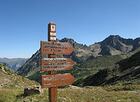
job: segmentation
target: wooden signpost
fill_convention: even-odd
[[[49,88],[49,102],[56,102],[57,100],[57,87],[59,87],[72,84],[74,81],[74,77],[70,74],[69,73],[63,74],[55,74],[56,71],[63,70],[68,70],[72,69],[75,62],[73,61],[69,58],[63,58],[63,55],[68,55],[72,53],[74,49],[72,45],[70,43],[64,42],[60,42],[56,41],[56,24],[52,23],[49,23],[48,26],[48,42],[46,41],[41,41],[40,44],[40,55],[41,53],[40,65],[41,69],[39,70],[45,72],[43,71],[50,73],[47,75],[42,75],[41,78],[41,84],[42,88]]]

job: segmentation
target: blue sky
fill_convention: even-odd
[[[66,37],[75,39],[77,42],[89,45],[102,40],[111,34],[118,34],[123,37],[128,38],[135,38],[140,36],[140,0],[0,0],[0,53],[0,57],[11,57],[9,58],[18,57],[29,57],[39,49],[40,44],[40,40],[47,40],[47,25],[50,21],[54,21],[57,25],[57,38],[61,39],[62,38]]]

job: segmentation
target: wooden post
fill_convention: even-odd
[[[49,88],[49,102],[57,102],[57,88]]]
[[[48,41],[52,41],[55,42],[56,40],[56,24],[53,23],[49,23],[48,26]],[[48,92],[49,90],[49,102],[57,102],[57,88],[55,87],[53,88],[49,88]],[[49,71],[48,74],[50,75],[55,74],[53,71]],[[48,58],[54,58],[50,56],[52,55],[48,55]]]

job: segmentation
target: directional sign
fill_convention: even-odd
[[[72,53],[74,49],[72,45],[70,43],[64,42],[55,42],[51,41],[47,42],[45,41],[41,41],[41,53],[42,55],[49,54],[61,54],[68,55]]]
[[[76,63],[69,58],[45,58],[41,60],[40,63],[41,67],[41,71],[46,71],[61,70],[68,70],[72,69],[74,64]]]
[[[75,79],[74,78],[71,74],[67,73],[68,74],[56,74],[56,71],[61,70],[67,70],[72,69],[75,62],[73,61],[69,58],[62,58],[65,57],[69,57],[66,55],[70,55],[74,50],[73,46],[69,43],[65,42],[60,42],[56,41],[56,24],[51,22],[51,23],[48,24],[48,42],[46,41],[41,41],[40,44],[40,62],[39,60],[41,71],[48,71],[48,75],[42,75],[41,78],[41,87],[44,88],[50,88],[48,89],[49,93],[49,102],[56,102],[57,100],[57,87],[68,85],[73,83]]]
[[[71,74],[67,73],[68,74],[62,74],[48,75],[44,75],[40,76],[42,77],[42,88],[46,88],[57,87],[69,85],[73,83],[74,82],[74,78]]]

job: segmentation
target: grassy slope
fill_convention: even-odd
[[[103,69],[112,69],[114,67],[115,63],[127,57],[124,55],[116,55],[114,56],[106,56],[98,57],[94,59],[91,59],[82,63],[78,65],[77,66],[73,71],[72,69],[72,73],[77,79],[77,80],[75,84],[75,85],[79,85],[78,86],[82,83],[83,79],[84,79],[89,76],[92,75],[96,74],[97,72]]]
[[[24,88],[27,87],[33,87],[38,86],[38,83],[30,80],[24,77],[18,75],[13,72],[4,64],[0,64],[0,102],[16,102],[17,100],[17,96],[21,94],[22,93],[23,93]],[[20,102],[22,101],[17,101]]]
[[[3,87],[8,88],[17,87],[18,88],[22,88],[30,86],[35,86],[39,84],[33,81],[30,81],[30,80],[26,78],[16,74],[10,71],[5,65],[1,64],[0,65],[0,88]]]
[[[96,87],[78,88],[72,87],[61,89],[58,90],[58,99],[57,97],[58,102],[140,102],[140,85],[130,86],[125,86],[117,85],[119,86],[114,86]],[[37,95],[38,94],[25,97],[22,96],[23,92],[23,90],[21,89],[0,89],[0,102],[49,102],[48,99],[48,91],[46,90],[43,94]],[[126,89],[127,87],[127,91]]]
[[[106,69],[99,70],[101,71],[97,72],[99,73],[93,74],[89,76],[84,79],[79,79],[76,83],[76,85],[85,86],[89,86],[111,84],[115,84],[119,82],[126,83],[140,83],[140,52],[138,52],[126,59],[122,60],[115,65],[109,68],[108,66]],[[106,60],[108,60],[107,58]],[[113,58],[112,60],[114,60]]]
[[[58,92],[58,102],[140,102],[140,85],[136,84],[138,85],[118,85],[112,86],[96,87],[78,88],[69,88],[59,89]],[[15,86],[11,86],[7,88],[0,88],[0,102],[48,102],[48,94],[47,90],[44,94],[38,95],[33,95],[25,97],[23,97],[23,88],[16,88]],[[79,77],[85,77],[90,74],[96,73],[99,69],[103,67],[108,63],[109,64],[106,66],[110,66],[115,65],[112,63],[117,63],[115,62],[123,58],[122,56],[106,56],[106,58],[99,57],[99,59],[95,60],[89,60],[89,62],[85,63],[86,65],[84,66],[84,63],[77,67],[81,67],[81,69],[78,69],[79,75]],[[22,77],[19,78],[14,81],[18,81],[18,83],[22,82],[26,83],[22,80]],[[85,75],[82,70],[82,75],[79,71],[84,69]],[[73,73],[75,74],[76,78],[78,74],[74,72]],[[96,70],[95,66],[97,66],[100,65]],[[7,77],[12,76],[8,74]],[[25,82],[27,83],[31,82],[29,81]],[[88,67],[90,67],[90,71],[88,68]],[[88,69],[88,71],[86,70]],[[76,69],[75,71],[77,71]],[[104,62],[106,63],[103,63]],[[87,64],[88,63],[90,64]]]
[[[67,73],[71,73],[77,78],[75,79],[79,81],[76,82],[76,84],[81,82],[83,78],[84,80],[87,76],[92,75],[98,72],[99,70],[107,68],[112,68],[112,65],[113,67],[115,63],[127,57],[124,55],[116,55],[114,56],[104,56],[91,59],[88,60],[82,63],[76,65],[74,69],[69,71],[65,71],[61,73],[69,72]],[[38,79],[40,75],[40,74],[41,73],[37,72],[33,74],[32,74],[29,76],[28,77],[29,79],[39,81],[39,79]]]
[[[97,57],[97,58],[86,61],[83,63],[82,63],[78,66],[79,68],[79,73],[81,74],[79,76],[87,75],[91,74],[95,74],[97,72],[102,69],[108,68],[112,68],[110,67],[114,66],[115,63],[123,59],[125,57],[122,55],[117,55],[115,56],[107,56]],[[76,70],[74,71],[78,71],[78,70]],[[73,74],[78,74],[76,73],[75,73]],[[83,73],[86,72],[85,74]]]

